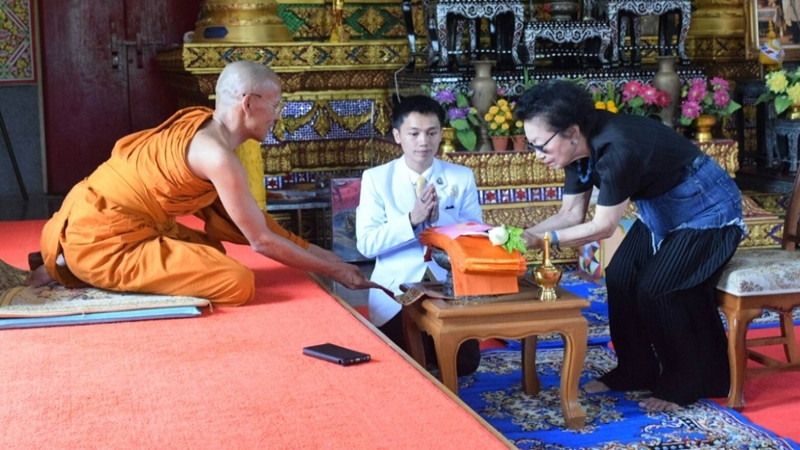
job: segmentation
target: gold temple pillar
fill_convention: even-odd
[[[258,141],[252,140],[248,140],[242,144],[236,149],[236,153],[244,166],[247,176],[250,191],[256,201],[262,209],[266,209],[266,189],[264,183],[264,173],[263,169],[264,165],[263,158],[261,151],[261,145]]]
[[[292,41],[291,33],[281,18],[277,16],[278,4],[275,0],[242,1],[238,0],[204,0],[201,6],[200,17],[196,24],[195,32],[192,38],[193,42],[215,42],[238,43],[269,42],[288,42]]]

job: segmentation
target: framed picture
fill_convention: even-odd
[[[777,41],[785,52],[784,61],[793,61],[800,60],[800,0],[746,0],[745,5],[747,32],[747,56],[751,58],[757,58],[762,47],[768,48],[776,45],[770,45],[767,41],[770,24],[772,25]]]

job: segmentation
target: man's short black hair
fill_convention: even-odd
[[[408,115],[415,112],[424,115],[437,115],[441,127],[445,122],[445,112],[442,106],[434,99],[426,95],[412,95],[410,96],[401,97],[399,101],[394,104],[392,115],[392,127],[399,130]]]

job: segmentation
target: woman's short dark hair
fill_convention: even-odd
[[[538,83],[524,92],[517,101],[514,111],[516,118],[523,121],[539,117],[555,131],[563,131],[576,123],[584,132],[590,132],[594,125],[596,113],[591,96],[587,88],[577,82],[558,79],[553,79]]]
[[[394,104],[392,115],[392,127],[399,130],[408,115],[415,112],[424,115],[437,115],[441,127],[445,122],[445,112],[442,106],[434,99],[429,96],[423,95],[412,95],[410,96],[401,97],[399,101]]]

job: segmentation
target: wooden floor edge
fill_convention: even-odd
[[[473,417],[502,443],[511,449],[517,449],[517,447],[501,433],[460,398],[451,391],[440,381],[418,363],[414,359],[387,337],[383,333],[336,293],[333,290],[330,284],[322,277],[313,273],[307,272],[310,278],[315,282],[343,307],[365,326],[374,332],[378,338],[382,340],[401,356],[424,376]]]

